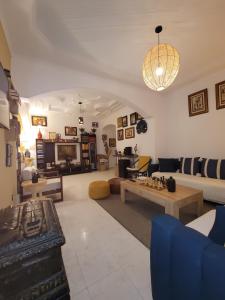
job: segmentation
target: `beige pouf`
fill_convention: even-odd
[[[108,182],[110,186],[110,192],[113,194],[120,194],[120,185],[121,181],[126,180],[123,178],[119,178],[120,177],[116,178],[112,178],[109,180],[108,181]]]
[[[108,182],[106,181],[94,181],[89,184],[89,196],[91,199],[98,200],[107,198],[110,194],[110,187]]]

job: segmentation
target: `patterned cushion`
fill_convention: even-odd
[[[195,175],[199,172],[199,158],[201,157],[187,158],[181,157],[180,169],[180,173],[186,174]]]
[[[202,177],[206,177],[220,179],[225,179],[225,159],[221,160],[213,159],[209,159],[203,158],[202,160],[201,169],[201,173]]]

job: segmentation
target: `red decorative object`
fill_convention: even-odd
[[[40,130],[40,128],[38,134],[38,139],[42,139],[42,134]]]

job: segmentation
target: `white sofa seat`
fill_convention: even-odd
[[[202,190],[203,192],[203,196],[205,200],[208,200],[213,202],[225,204],[225,180],[203,177],[199,176],[189,175],[181,173],[159,172],[155,172],[151,175],[154,177],[160,177],[165,176],[163,177],[168,178],[171,176],[175,179],[177,184],[183,185]]]
[[[200,232],[206,236],[208,236],[209,233],[212,228],[215,221],[216,210],[213,209],[200,217],[189,223],[186,226],[196,230]]]

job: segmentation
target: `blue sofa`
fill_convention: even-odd
[[[155,218],[152,225],[151,250],[151,268],[152,294],[154,300],[225,300],[225,250],[224,246],[225,236],[225,207],[221,206],[216,208],[216,219],[212,229],[208,237],[193,229],[185,226],[178,220],[170,216],[166,215]]]

